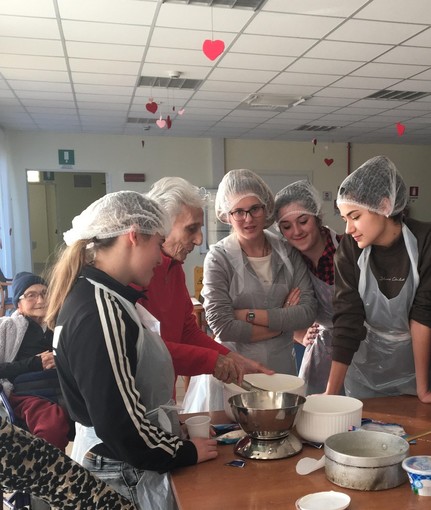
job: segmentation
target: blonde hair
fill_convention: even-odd
[[[53,330],[60,310],[63,305],[66,298],[74,284],[83,267],[89,263],[89,258],[93,256],[92,250],[86,250],[89,240],[80,240],[69,246],[64,246],[58,254],[57,261],[50,271],[47,299],[47,308],[46,321],[49,328]]]

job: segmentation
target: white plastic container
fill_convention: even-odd
[[[346,432],[353,427],[360,427],[361,425],[363,403],[357,399],[345,396],[333,395],[313,395],[308,397],[299,414],[296,421],[296,429],[299,435],[305,440],[323,444],[329,436],[342,432]]]
[[[402,463],[403,469],[407,472],[409,479],[411,488],[414,493],[420,496],[431,496],[431,456],[427,456],[417,456],[407,457]]]
[[[249,382],[265,390],[274,391],[282,391],[305,396],[305,381],[301,378],[287,374],[278,374],[268,375],[260,373],[258,374],[249,374],[245,375],[244,379]],[[247,391],[235,384],[223,384],[223,402],[226,415],[233,421],[235,421],[228,399],[232,396]]]

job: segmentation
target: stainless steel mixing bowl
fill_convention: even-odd
[[[240,424],[241,428],[251,437],[257,439],[271,440],[283,438],[288,434],[293,425],[297,413],[306,400],[304,397],[286,392],[258,391],[254,391],[235,395],[229,398],[229,403],[236,421]]]

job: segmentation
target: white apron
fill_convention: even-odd
[[[321,393],[325,392],[332,362],[332,353],[333,305],[334,285],[330,285],[322,281],[310,271],[309,271],[318,305],[317,316],[315,322],[319,324],[319,330],[314,342],[308,345],[305,349],[298,376],[305,380],[306,386],[306,395]],[[336,233],[330,230],[331,237],[334,245],[337,249],[339,243],[336,238]]]
[[[146,406],[146,418],[153,424],[170,433],[180,434],[179,423],[176,407],[172,399],[175,377],[171,357],[163,341],[156,331],[160,331],[158,322],[145,308],[138,304],[134,305],[125,298],[103,285],[88,278],[90,283],[107,291],[118,299],[138,326],[139,330],[137,345],[138,360],[135,381],[136,386],[141,396],[141,400]],[[144,501],[138,501],[143,508],[170,510],[173,506],[173,499],[167,473],[160,474],[155,471],[145,471],[145,475],[137,484],[145,483],[144,497]],[[98,438],[94,427],[88,427],[76,422],[76,432],[71,457],[82,465],[85,454],[102,441]]]
[[[370,259],[371,247],[365,248],[357,262],[360,269],[360,276],[358,290],[364,304],[367,334],[355,355],[346,375],[345,384],[346,395],[362,399],[388,395],[395,395],[406,394],[416,395],[416,380],[411,335],[409,325],[409,314],[419,282],[417,240],[407,226],[403,224],[402,233],[410,262],[410,269],[409,274],[398,296],[390,299],[380,292],[377,281],[371,270]]]

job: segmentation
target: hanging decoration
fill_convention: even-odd
[[[313,150],[313,155],[315,152],[315,148],[317,144],[317,140],[315,137],[313,140],[312,138]]]
[[[214,40],[213,27],[213,9],[211,6],[211,39],[206,39],[203,43],[202,50],[205,56],[212,61],[222,54],[225,48],[225,43],[221,40]]]
[[[170,129],[172,125],[172,121],[170,115],[167,115],[166,120],[166,125],[167,129]]]
[[[158,108],[158,107],[157,103],[153,101],[153,98],[149,98],[149,102],[145,104],[147,111],[148,111],[154,114],[155,113],[157,112]]]
[[[328,167],[332,165],[334,161],[334,159],[332,158],[325,158],[324,161],[325,163]]]
[[[161,129],[164,129],[162,128],[166,127],[166,122],[162,117],[162,115],[160,115],[160,118],[156,121],[156,125]]]
[[[406,127],[406,126],[399,122],[396,125],[397,133],[398,131],[398,136],[402,136],[404,134]]]
[[[178,115],[182,116],[185,112],[185,110],[186,109],[182,108],[181,109],[177,111]]]

